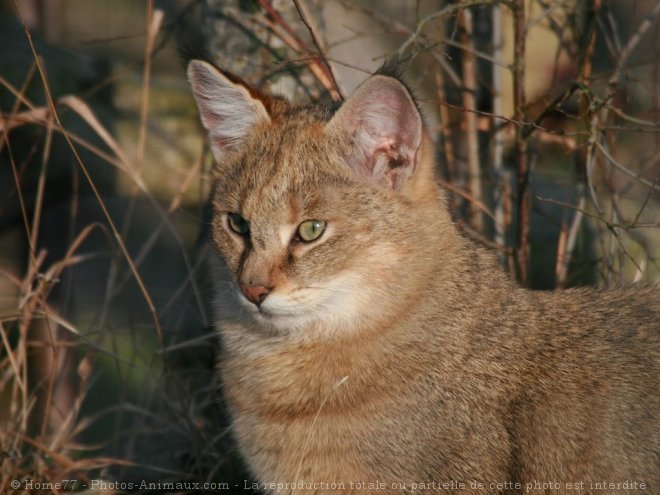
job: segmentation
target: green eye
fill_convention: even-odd
[[[324,231],[326,227],[326,223],[321,220],[306,220],[299,225],[297,232],[299,239],[305,242],[309,242],[313,241],[317,239],[321,236]]]
[[[243,235],[247,234],[249,231],[249,225],[248,221],[244,219],[241,215],[231,212],[233,213],[228,213],[227,218],[229,226],[232,230],[238,234]]]

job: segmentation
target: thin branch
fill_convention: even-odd
[[[638,125],[643,126],[655,128],[660,132],[660,121],[651,121],[643,119],[629,115],[622,110],[609,104],[604,105],[611,111],[622,119]],[[639,129],[633,129],[637,132],[642,131]],[[614,127],[611,128],[614,129]]]
[[[278,37],[291,49],[297,53],[304,53],[311,54],[312,52],[307,48],[305,43],[297,37],[292,37],[289,33],[290,28],[286,29],[266,16],[262,15],[255,15],[254,20],[269,30]],[[307,65],[309,69],[323,87],[326,89],[333,99],[339,100],[340,96],[333,83],[327,69],[323,65],[319,63],[318,56],[314,55],[307,59]]]
[[[541,22],[546,19],[552,19],[551,14],[556,10],[561,7],[565,6],[570,0],[555,0],[552,4],[548,5],[541,2],[540,3],[544,9],[539,15],[531,19],[527,22],[525,27],[525,31],[528,32],[535,26]]]
[[[556,260],[555,279],[555,283],[557,287],[564,288],[566,284],[569,265],[573,257],[573,253],[575,249],[577,238],[584,216],[584,211],[586,204],[586,198],[582,193],[580,197],[570,228],[565,236],[560,235]],[[562,235],[566,230],[562,229]]]
[[[503,135],[496,131],[495,116],[503,113],[502,93],[503,85],[503,70],[501,66],[493,63],[492,70],[492,108],[494,116],[491,117],[490,162],[496,181],[499,186],[496,190],[494,199],[495,207],[495,233],[494,237],[495,243],[504,246],[508,245],[506,233],[509,229],[504,209],[506,199],[504,196],[506,187],[505,186],[509,179],[503,167],[504,143]],[[502,13],[501,6],[495,2],[492,7],[492,16],[491,20],[493,59],[501,59],[503,42],[502,29]],[[513,255],[510,251],[509,256]]]
[[[444,188],[452,192],[457,194],[462,197],[484,213],[492,220],[495,222],[496,220],[494,215],[492,211],[482,202],[469,193],[452,184],[447,182],[443,180],[438,180],[438,183]]]
[[[301,39],[295,31],[273,6],[269,0],[258,0],[259,4],[268,14],[273,20],[272,22],[267,16],[255,16],[255,19],[260,19],[264,23],[293,50],[297,52],[313,53],[302,38]],[[312,72],[334,100],[341,100],[342,97],[329,67],[319,62],[319,56],[317,55],[312,59],[308,65]],[[284,31],[277,30],[276,26],[281,27]]]
[[[415,30],[401,46],[398,51],[399,55],[404,54],[407,50],[416,40],[421,34],[426,24],[435,19],[453,14],[454,13],[467,8],[480,5],[488,5],[492,4],[492,0],[464,0],[457,4],[451,4],[438,11],[432,13],[419,20]],[[515,4],[515,2],[502,1],[500,2],[508,5]]]
[[[464,106],[457,105],[444,101],[440,101],[425,99],[420,99],[420,101],[431,102],[463,112],[470,112],[491,119],[501,120],[505,123],[494,128],[497,133],[503,130],[509,123],[517,127],[527,127],[531,129],[524,134],[528,136],[532,130],[538,130],[542,132],[559,136],[563,136],[576,135],[577,133],[570,133],[563,131],[555,131],[544,127],[538,124],[537,120],[543,120],[544,117],[539,117],[533,122],[522,121],[515,118],[511,118],[495,113],[481,110],[469,109]]]
[[[440,121],[440,132],[442,136],[442,144],[444,152],[444,156],[447,166],[447,174],[450,181],[454,179],[456,172],[456,167],[451,128],[451,122],[446,105],[438,104],[438,110]],[[436,73],[436,89],[439,103],[446,100],[445,83],[443,71],[439,70]]]
[[[394,32],[403,36],[409,37],[413,35],[413,31],[400,22],[385,15],[380,11],[374,9],[370,9],[360,5],[356,5],[346,0],[340,0],[347,9],[353,9],[358,10],[364,14],[375,20],[390,32]],[[452,83],[457,87],[462,87],[462,82],[460,76],[446,60],[446,55],[440,53],[428,44],[429,53],[449,77]],[[417,36],[423,39],[427,44],[428,40],[422,33]]]
[[[617,66],[614,72],[608,82],[611,86],[618,83],[621,73],[633,51],[636,49],[644,35],[649,31],[660,11],[660,2],[657,2],[651,11],[640,24],[635,33],[629,38],[628,42],[619,53],[617,59]]]
[[[625,166],[617,161],[597,139],[594,143],[599,150],[608,160],[612,164],[623,173],[637,181],[645,186],[650,188],[656,191],[660,191],[660,185],[652,183],[646,179],[635,173]]]
[[[535,199],[539,201],[571,209],[597,221],[609,229],[613,229],[615,228],[627,231],[637,229],[651,228],[651,229],[660,227],[660,222],[640,223],[614,223],[609,221],[604,217],[589,211],[573,204],[539,196],[535,196]]]
[[[461,43],[454,41],[450,39],[442,40],[442,43],[459,49],[464,52],[489,62],[492,64],[508,70],[512,70],[512,65],[503,62],[501,58],[490,55],[474,48],[474,44],[469,41],[464,41]],[[461,12],[469,12],[469,8]],[[470,39],[474,39],[471,36]]]
[[[523,127],[517,127],[515,144],[517,169],[517,208],[518,216],[516,238],[516,254],[519,280],[524,285],[529,285],[530,251],[530,208],[531,204],[529,190],[529,169],[527,151],[527,141]],[[514,118],[519,121],[526,121],[525,64],[526,38],[525,25],[525,0],[517,0],[513,9],[514,19],[514,65],[513,76]]]
[[[313,19],[310,15],[304,0],[293,0],[296,8],[301,20],[306,26],[317,49],[318,55],[321,60],[326,67],[331,78],[340,100],[344,100],[345,96],[339,84],[338,76],[332,64],[328,60],[325,54],[325,49],[324,44]]]
[[[482,200],[481,168],[479,157],[479,136],[475,112],[476,108],[476,97],[477,85],[476,74],[477,70],[475,56],[469,51],[464,51],[462,58],[462,70],[464,85],[462,94],[464,107],[469,111],[464,113],[466,139],[467,143],[467,161],[469,188],[471,195],[475,198]],[[463,44],[471,48],[470,44],[473,38],[472,12],[468,9],[460,10],[459,18],[462,28]],[[479,232],[483,232],[483,218],[478,210],[470,207],[470,224]]]

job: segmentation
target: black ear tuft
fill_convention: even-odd
[[[381,75],[395,79],[401,83],[405,87],[423,120],[423,111],[419,105],[415,90],[409,80],[408,76],[409,72],[408,68],[410,64],[410,59],[405,59],[399,56],[393,56],[385,61],[381,66],[373,75]]]
[[[193,60],[205,60],[212,61],[213,57],[208,48],[208,39],[204,30],[199,28],[205,14],[202,2],[190,2],[179,14],[173,27],[178,58],[182,68],[186,70],[189,64]]]
[[[405,84],[405,75],[404,62],[401,58],[397,57],[393,57],[385,61],[381,66],[373,75],[382,75],[396,79]]]
[[[205,44],[192,39],[187,38],[184,40],[180,40],[177,44],[177,53],[179,61],[183,69],[186,70],[191,61],[196,60],[203,60],[208,61],[212,60],[211,54]]]

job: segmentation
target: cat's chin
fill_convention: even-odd
[[[278,330],[288,330],[301,329],[313,324],[315,319],[312,315],[308,314],[282,313],[272,313],[267,311],[259,310],[252,315],[255,321],[265,326],[272,327]]]
[[[239,299],[247,317],[258,325],[270,330],[288,334],[304,332],[314,329],[323,333],[336,333],[336,329],[351,327],[351,322],[355,322],[355,306],[335,298],[315,301],[315,303],[299,304],[295,301],[290,301],[283,297],[273,297],[271,301],[267,300],[259,307],[251,303],[240,294]]]
[[[318,329],[323,333],[334,333],[338,330],[343,333],[348,330],[364,317],[363,302],[361,298],[356,296],[355,288],[358,283],[355,276],[343,276],[326,283],[322,286],[299,288],[285,294],[272,294],[258,307],[249,301],[240,291],[236,289],[236,297],[244,311],[244,315],[261,326],[274,330],[287,333],[309,330],[313,327]]]
[[[295,309],[278,307],[273,304],[264,304],[259,308],[250,302],[241,295],[239,295],[239,299],[244,309],[251,319],[255,322],[261,325],[279,330],[290,330],[303,328],[312,324],[319,318],[316,311],[296,311]]]
[[[315,313],[306,312],[301,314],[289,313],[285,314],[279,313],[270,313],[263,311],[258,311],[252,314],[253,327],[259,327],[267,334],[272,336],[285,337],[294,341],[311,342],[335,338],[350,334],[357,326],[355,320],[349,320],[333,315],[325,314],[321,312]]]

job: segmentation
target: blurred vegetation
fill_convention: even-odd
[[[502,254],[502,263],[522,284],[538,289],[654,282],[658,280],[658,207],[660,144],[660,38],[657,27],[660,4],[652,0],[482,1],[406,1],[132,0],[4,0],[0,10],[0,493],[11,493],[10,481],[21,480],[17,493],[36,493],[24,483],[75,479],[91,487],[91,480],[114,482],[167,481],[229,482],[238,494],[248,478],[234,452],[214,368],[217,341],[208,304],[213,285],[205,277],[205,205],[211,164],[184,75],[180,53],[208,58],[264,90],[302,101],[346,96],[387,58],[399,57],[423,107],[429,130],[437,144],[439,169],[456,220],[468,236]]]

